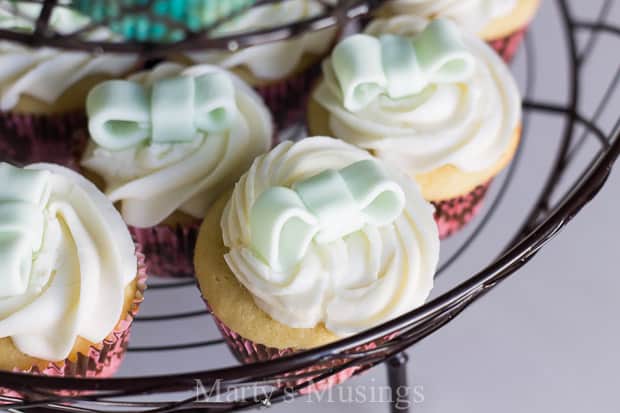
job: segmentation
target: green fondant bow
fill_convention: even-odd
[[[328,243],[359,230],[367,224],[378,226],[390,224],[401,214],[405,201],[404,193],[397,183],[389,179],[376,161],[368,159],[357,162],[339,171],[328,170],[293,185],[293,189],[282,187],[272,187],[264,191],[255,202],[250,212],[250,225],[252,246],[255,252],[273,268],[278,271],[289,269],[304,257],[312,240],[321,244]]]
[[[6,163],[0,163],[0,182],[4,182],[0,188],[0,298],[16,296],[24,293],[28,286],[33,256],[41,247],[44,228],[43,206],[49,196],[49,172],[17,168]]]
[[[344,107],[353,112],[363,109],[379,95],[384,94],[395,99],[413,95],[420,92],[431,83],[454,83],[466,80],[472,75],[475,65],[474,56],[465,49],[460,34],[454,24],[446,20],[433,20],[421,33],[413,37],[407,37],[388,34],[382,35],[378,38],[363,34],[354,35],[341,42],[334,50],[332,56],[332,67],[341,89]]]
[[[86,106],[89,119],[88,127],[93,140],[102,147],[111,150],[123,150],[137,145],[148,140],[157,143],[191,142],[195,137],[197,132],[214,133],[221,132],[230,128],[237,113],[234,87],[229,76],[221,72],[212,72],[196,77],[182,76],[160,80],[148,88],[134,82],[122,80],[113,80],[104,82],[92,89],[87,98]]]

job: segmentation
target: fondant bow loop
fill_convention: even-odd
[[[17,168],[6,163],[0,163],[0,181],[4,183],[0,188],[0,298],[13,297],[25,293],[28,287],[33,258],[33,254],[40,250],[45,226],[43,208],[49,197],[49,172],[24,169]]]
[[[88,126],[92,138],[100,146],[110,150],[121,150],[133,147],[147,140],[157,143],[191,142],[198,132],[211,133],[218,133],[230,128],[237,114],[234,86],[229,76],[221,72],[211,72],[197,77],[181,76],[159,80],[149,87],[130,81],[122,80],[114,80],[103,82],[91,90],[87,98],[86,107],[89,119]]]
[[[353,112],[361,110],[380,95],[385,94],[394,99],[410,96],[420,92],[430,84],[462,82],[472,76],[475,66],[474,56],[465,48],[458,30],[450,21],[438,19],[429,23],[425,30],[413,37],[408,37],[389,34],[382,35],[378,38],[363,34],[354,35],[341,42],[332,53],[331,65],[342,94],[343,104],[346,109]]]
[[[283,271],[292,267],[304,257],[312,241],[322,244],[329,243],[361,229],[366,225],[382,226],[392,223],[402,212],[405,202],[405,197],[401,187],[387,176],[376,161],[368,159],[357,162],[339,171],[328,170],[293,185],[292,189],[281,187],[272,187],[264,191],[253,204],[250,214],[250,226],[252,247],[258,255],[277,271]]]

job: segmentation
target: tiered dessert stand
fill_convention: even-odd
[[[150,411],[165,412],[187,410],[218,411],[267,406],[303,392],[311,383],[353,366],[362,366],[358,373],[385,362],[392,390],[406,383],[407,349],[455,319],[464,310],[529,262],[602,188],[620,152],[620,64],[598,65],[610,50],[620,50],[620,19],[610,19],[609,11],[615,1],[547,0],[553,10],[547,22],[535,21],[513,65],[524,96],[523,143],[517,157],[505,173],[495,181],[483,212],[463,232],[444,242],[437,291],[426,305],[368,331],[332,344],[266,363],[241,365],[232,358],[209,319],[193,280],[151,280],[141,315],[135,320],[132,343],[120,374],[112,379],[57,378],[0,372],[0,387],[13,390],[21,396],[0,396],[1,407],[15,411],[56,411],[79,412],[112,411]],[[0,30],[0,37],[35,47],[51,46],[63,49],[136,53],[155,59],[171,51],[217,48],[234,50],[249,45],[285,39],[309,31],[318,30],[337,24],[354,24],[382,2],[366,0],[341,0],[332,5],[326,4],[326,12],[314,18],[283,27],[229,37],[209,38],[210,29],[188,33],[185,40],[175,43],[97,42],[85,40],[79,33],[60,35],[49,29],[47,22],[53,8],[65,6],[46,0],[33,33]],[[521,172],[528,157],[534,153],[546,160],[537,183],[523,181]],[[315,365],[327,359],[339,359],[338,367],[313,371],[313,377],[294,375],[300,369]],[[562,79],[561,93],[539,93],[540,86],[550,80],[544,74],[551,69],[555,80]],[[400,332],[396,337],[372,350],[358,351],[360,345],[393,332]],[[595,75],[608,86],[584,96],[585,82]],[[515,199],[525,203],[524,213],[518,216],[506,216],[506,205]],[[546,48],[560,50],[566,61],[545,61]],[[475,262],[476,271],[464,271],[463,259],[476,255],[486,258]],[[552,36],[537,36],[536,24],[557,28]],[[197,389],[207,389],[209,397],[197,397]],[[493,236],[495,251],[483,240]],[[304,132],[301,122],[293,136]],[[290,383],[287,387],[272,386],[283,382]],[[253,393],[238,391],[251,386]],[[403,411],[393,402],[393,411]],[[257,5],[275,1],[259,0]]]

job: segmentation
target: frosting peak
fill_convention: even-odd
[[[125,288],[137,275],[137,263],[134,246],[128,231],[121,218],[112,205],[92,184],[74,172],[62,167],[46,164],[38,164],[22,169],[1,162],[0,175],[3,185],[0,191],[0,338],[10,337],[19,351],[30,356],[51,361],[59,361],[68,357],[78,336],[98,344],[113,330],[121,315]]]

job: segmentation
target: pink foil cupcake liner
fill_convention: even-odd
[[[0,112],[0,161],[7,161],[21,166],[38,162],[57,163],[78,170],[80,157],[86,147],[88,137],[86,116],[84,111],[77,111],[64,114],[38,114],[16,113],[10,112]]]
[[[174,227],[163,224],[148,228],[128,227],[136,243],[140,245],[142,253],[144,253],[149,275],[164,277],[194,277],[194,267],[193,263],[195,246],[201,222],[197,220],[189,225],[178,225]]]
[[[491,181],[477,187],[468,194],[451,199],[438,202],[432,202],[436,209],[434,217],[439,229],[439,235],[441,239],[445,239],[462,228],[475,217],[482,207],[483,201],[491,182]]]
[[[136,278],[136,293],[127,315],[117,325],[114,331],[107,336],[99,346],[90,346],[88,354],[78,353],[75,362],[68,359],[61,362],[50,362],[45,368],[33,367],[26,370],[16,369],[12,371],[30,374],[63,377],[110,377],[117,371],[122,363],[130,339],[130,327],[144,298],[144,292],[146,288],[147,270],[143,254],[137,251],[138,265],[138,270]],[[20,394],[11,390],[0,388],[0,395],[21,398]],[[59,395],[77,395],[77,391],[60,391],[55,393]]]
[[[524,38],[527,27],[528,26],[516,31],[505,37],[496,40],[488,41],[488,43],[503,59],[506,63],[510,63],[512,60]]]
[[[226,326],[226,325],[213,314],[213,318],[217,326],[234,356],[241,362],[245,364],[267,361],[294,354],[297,350],[290,348],[281,349],[270,347],[256,343],[241,336]],[[360,365],[350,367],[300,389],[300,394],[306,394],[314,392],[319,392],[341,383],[354,375],[358,372],[363,370],[368,366]],[[346,359],[333,359],[307,368],[301,369],[290,374],[296,376],[317,371],[316,377],[323,374],[322,370],[335,367],[347,361]],[[397,333],[393,334],[356,348],[357,351],[371,350],[394,337]],[[310,379],[314,379],[311,374],[300,379],[288,381],[283,380],[280,386],[292,386],[306,383]]]
[[[301,73],[282,80],[264,85],[256,86],[254,88],[261,96],[272,114],[276,126],[276,130],[280,131],[302,120],[308,99],[311,92],[313,83],[321,76],[321,67],[320,63],[316,63]]]

